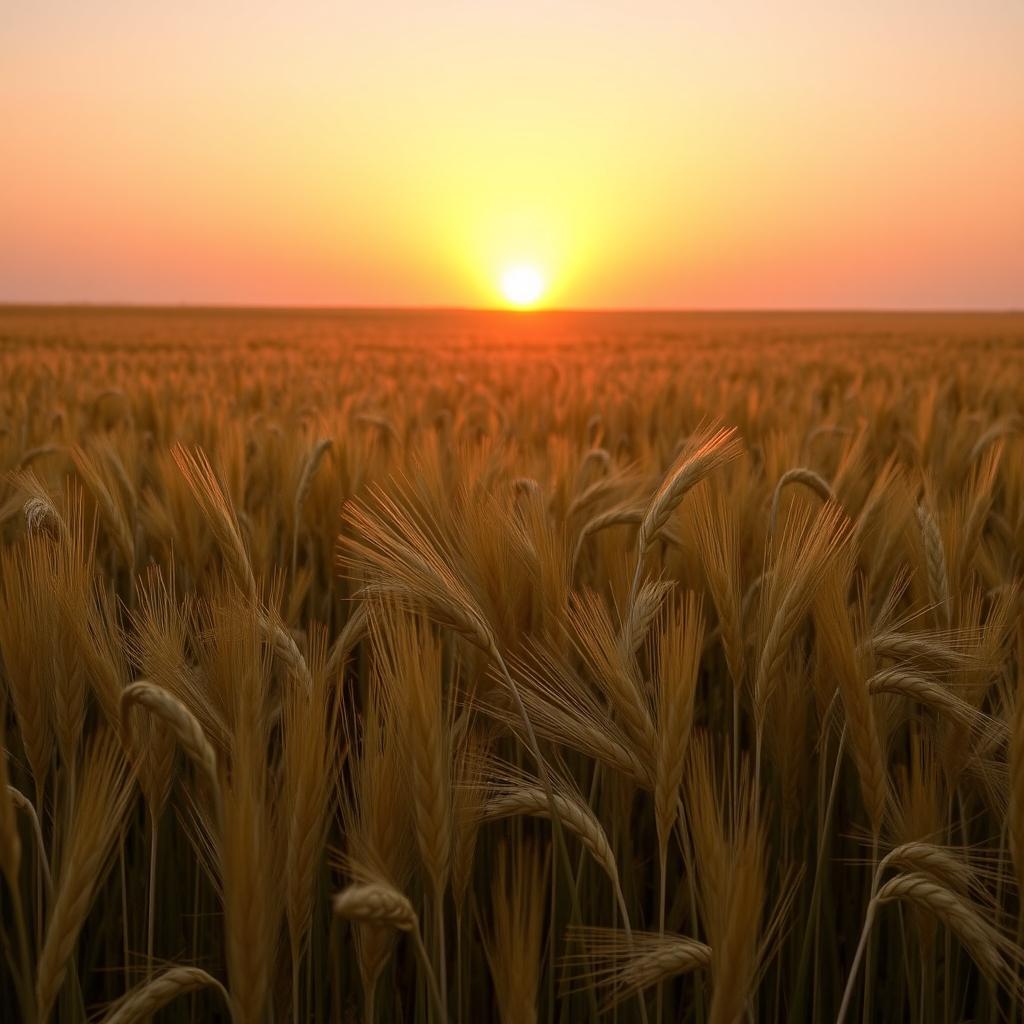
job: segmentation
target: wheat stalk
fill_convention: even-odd
[[[216,754],[198,720],[178,699],[160,687],[146,680],[139,680],[126,687],[121,696],[121,718],[127,728],[127,711],[136,704],[157,716],[171,729],[184,751],[205,776],[210,787],[211,794],[216,798],[220,791],[220,784]]]
[[[641,520],[637,542],[637,560],[628,604],[632,605],[639,587],[644,555],[659,533],[667,524],[670,516],[688,491],[712,472],[736,458],[743,452],[735,428],[699,429],[689,440],[655,492]]]
[[[146,1020],[181,996],[210,988],[219,994],[225,1005],[229,1005],[228,995],[221,983],[200,968],[187,966],[172,966],[141,983],[123,996],[103,1017],[101,1024],[135,1024]]]
[[[618,871],[616,861],[604,829],[593,813],[579,798],[564,792],[556,791],[554,799],[559,816],[565,828],[579,839],[588,852],[613,883],[618,886]],[[505,791],[501,791],[489,798],[482,808],[483,821],[492,821],[514,816],[530,816],[550,819],[550,809],[546,795],[541,787],[524,785]]]
[[[773,491],[769,516],[769,535],[774,534],[778,518],[778,514],[782,491],[788,484],[799,483],[813,491],[825,503],[837,503],[837,499],[830,484],[817,472],[807,467],[795,467],[788,470],[780,477]]]
[[[710,947],[700,941],[678,935],[635,932],[630,936],[618,929],[590,927],[570,930],[569,938],[582,946],[582,953],[563,957],[563,979],[583,985],[609,989],[607,997],[601,1007],[603,1012],[610,1011],[631,996],[679,975],[710,968],[712,955]]]
[[[439,988],[419,933],[419,922],[411,903],[404,895],[382,881],[369,883],[353,883],[332,898],[332,909],[335,916],[355,922],[392,928],[410,935],[413,941],[427,980],[434,1008],[442,1021],[447,1017],[442,1001]]]
[[[36,1001],[40,1021],[47,1020],[66,975],[68,966],[128,806],[131,791],[128,772],[119,748],[109,735],[102,735],[92,743],[86,757],[77,804],[73,810],[66,844],[63,850],[55,896],[36,970]]]

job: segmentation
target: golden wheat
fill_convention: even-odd
[[[953,1021],[1020,1018],[1024,860],[1024,595],[1024,321],[1019,317],[538,315],[22,310],[0,309],[0,738],[0,988],[11,1020],[130,1021],[587,1021],[612,1008],[621,1022]]]

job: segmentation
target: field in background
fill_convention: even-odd
[[[619,1021],[993,1021],[1022,1014],[1019,881],[1024,875],[1024,634],[1019,579],[1024,548],[1024,315],[543,314],[30,309],[0,308],[0,645],[5,758],[0,761],[0,907],[5,949],[0,989],[25,1020],[169,1020],[430,1020],[523,1022],[591,1019],[611,1006]]]

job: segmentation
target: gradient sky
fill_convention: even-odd
[[[0,300],[366,305],[494,305],[500,273],[509,263],[536,263],[550,280],[549,304],[579,307],[1024,307],[1024,2],[1020,0],[862,0],[858,2],[533,2],[176,2],[7,2],[0,13]]]

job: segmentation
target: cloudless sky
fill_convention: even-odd
[[[1024,3],[1019,0],[908,0],[540,2],[213,2],[141,3],[35,0],[0,7],[0,300],[370,305],[491,305],[501,300],[495,284],[509,264],[535,264],[549,281],[548,303],[578,307],[1024,307]]]

